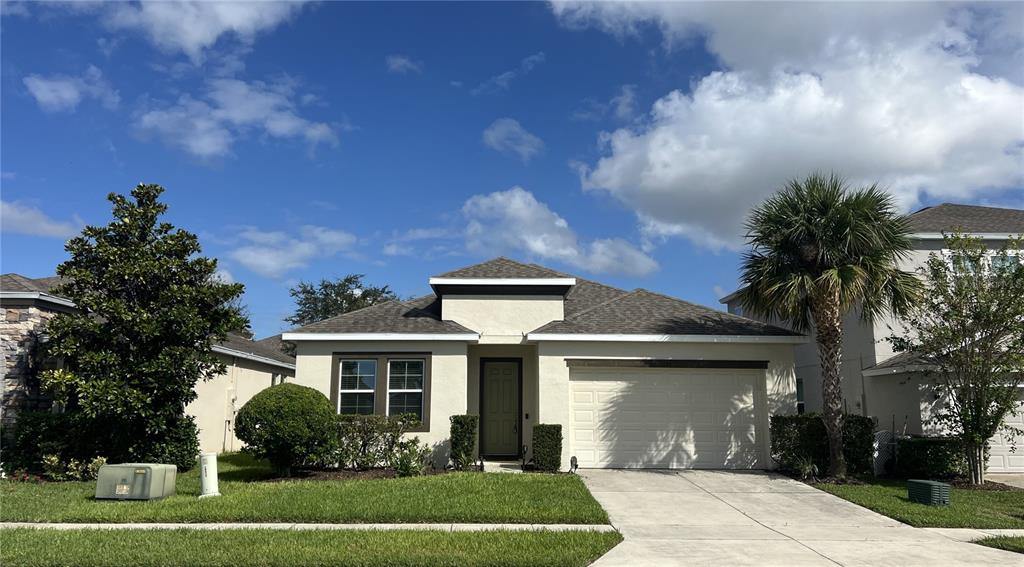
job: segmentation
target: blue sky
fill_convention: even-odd
[[[1024,89],[1024,10],[1014,4],[800,4],[290,3],[37,5],[4,2],[2,20],[0,158],[2,169],[2,271],[47,276],[64,257],[63,241],[86,223],[108,222],[107,192],[128,192],[138,181],[163,184],[171,221],[200,235],[205,253],[217,257],[227,277],[243,283],[257,336],[277,333],[292,308],[287,289],[296,282],[361,272],[409,297],[426,293],[428,275],[502,254],[628,288],[645,287],[713,306],[736,282],[745,213],[785,181],[817,168],[839,170],[856,184],[880,181],[906,210],[945,201],[1023,207]]]

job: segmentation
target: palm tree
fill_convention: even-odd
[[[793,180],[752,212],[746,224],[748,241],[753,248],[743,256],[742,280],[745,285],[738,298],[744,309],[763,317],[785,321],[798,331],[814,329],[821,367],[824,408],[823,415],[830,446],[829,476],[842,477],[847,473],[842,448],[843,417],[840,372],[844,315],[858,307],[862,320],[869,322],[886,310],[897,316],[907,313],[920,292],[921,284],[915,274],[899,269],[898,262],[911,251],[908,220],[897,211],[891,196],[874,185],[852,192],[846,181],[836,174],[814,173],[802,180]]]

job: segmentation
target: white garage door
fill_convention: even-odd
[[[1015,443],[1011,443],[1004,433],[999,433],[989,440],[990,452],[987,473],[1024,473],[1024,436],[1016,436]],[[1018,405],[1018,413],[1013,416],[1007,416],[1004,421],[1014,427],[1024,430],[1024,399]],[[1016,450],[1012,450],[1015,445]]]
[[[763,370],[645,369],[587,369],[571,370],[571,391],[570,450],[578,459],[580,467],[702,468],[763,468],[757,430],[762,414],[755,411],[754,392],[763,375]]]

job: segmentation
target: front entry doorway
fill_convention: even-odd
[[[482,457],[491,458],[519,458],[522,445],[522,439],[520,427],[522,371],[522,360],[517,358],[487,358],[481,360],[480,381],[480,445]]]

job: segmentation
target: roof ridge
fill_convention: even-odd
[[[571,317],[564,319],[564,321],[575,320],[582,315],[586,314],[598,308],[619,300],[631,295],[635,294],[638,290],[626,291],[622,289],[623,293],[613,298],[606,300],[574,314]]]
[[[384,306],[393,303],[403,304],[400,299],[392,299],[390,300],[378,303],[354,310],[342,313],[317,321],[312,322],[287,332],[299,332],[306,327],[319,324],[325,322],[339,319],[371,309]]]

